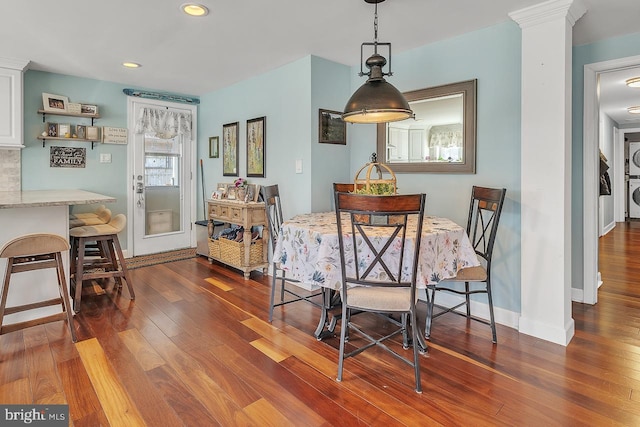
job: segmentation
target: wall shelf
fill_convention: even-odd
[[[54,112],[42,110],[38,110],[38,114],[41,114],[43,117],[43,123],[47,122],[46,121],[46,115],[64,116],[84,118],[90,118],[92,127],[94,124],[94,120],[100,118],[100,114],[84,114],[78,113],[58,112]]]
[[[93,150],[95,142],[96,143],[101,141],[96,140],[92,140],[76,138],[54,137],[48,137],[38,136],[37,139],[42,141],[43,148],[45,147],[45,143],[47,140],[60,141],[86,142],[91,142],[91,150],[92,148]]]

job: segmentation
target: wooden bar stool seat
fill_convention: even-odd
[[[69,250],[69,245],[66,239],[58,235],[41,233],[21,236],[14,239],[5,244],[0,250],[0,258],[7,258],[7,265],[2,290],[2,296],[0,302],[0,334],[3,334],[38,325],[61,320],[67,320],[73,342],[76,342],[76,338],[65,275],[62,260],[62,252]],[[41,269],[56,269],[60,297],[43,301],[11,307],[6,307],[11,275],[18,273]],[[53,306],[58,304],[62,304],[62,312],[30,320],[4,325],[4,316],[48,306]]]
[[[126,227],[126,216],[120,213],[112,218],[108,224],[76,227],[69,230],[71,241],[71,259],[72,263],[71,270],[72,282],[75,287],[74,292],[74,309],[77,313],[80,309],[83,285],[89,285],[93,279],[113,278],[115,282],[115,289],[121,289],[122,284],[121,278],[125,279],[131,300],[135,299],[135,295],[130,277],[117,235]],[[87,248],[90,244],[96,246],[97,252],[91,256],[87,256]]]

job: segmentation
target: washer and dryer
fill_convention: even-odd
[[[630,177],[640,179],[640,142],[630,142],[629,145],[629,169],[628,173]]]
[[[628,212],[629,218],[640,218],[640,142],[631,142],[629,145],[629,151],[628,172],[629,176],[628,185],[629,211]]]
[[[629,218],[640,218],[640,179],[636,178],[637,179],[629,179],[629,192],[628,190],[629,198]]]

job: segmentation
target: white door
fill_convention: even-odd
[[[195,153],[196,106],[192,106],[159,101],[145,101],[129,98],[129,118],[132,131],[130,153],[131,180],[129,209],[131,221],[128,235],[133,236],[131,248],[134,256],[162,252],[195,246],[195,236],[191,226],[193,222],[195,209],[193,173]],[[172,121],[181,114],[192,116],[192,133],[190,137],[179,132],[164,131],[164,120]],[[135,133],[136,125],[146,109],[147,113],[152,110],[160,112],[159,116],[154,117],[160,124],[153,129],[142,133]]]

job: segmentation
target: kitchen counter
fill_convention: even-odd
[[[32,191],[0,191],[0,248],[9,241],[24,234],[37,233],[53,233],[69,239],[69,205],[103,204],[117,201],[113,197],[82,190],[34,190]],[[10,289],[8,295],[7,307],[30,303],[37,301],[55,298],[58,294],[56,283],[55,270],[50,269],[20,273],[12,276]],[[55,313],[60,311],[60,306],[55,306],[14,314],[7,316],[5,323],[13,323]],[[63,260],[65,279],[69,286],[69,258],[68,251],[63,254]],[[4,276],[7,260],[0,258],[0,274]]]
[[[33,190],[31,191],[12,191],[4,192],[0,191],[0,209],[58,206],[63,206],[87,204],[115,202],[115,198],[82,190]]]

